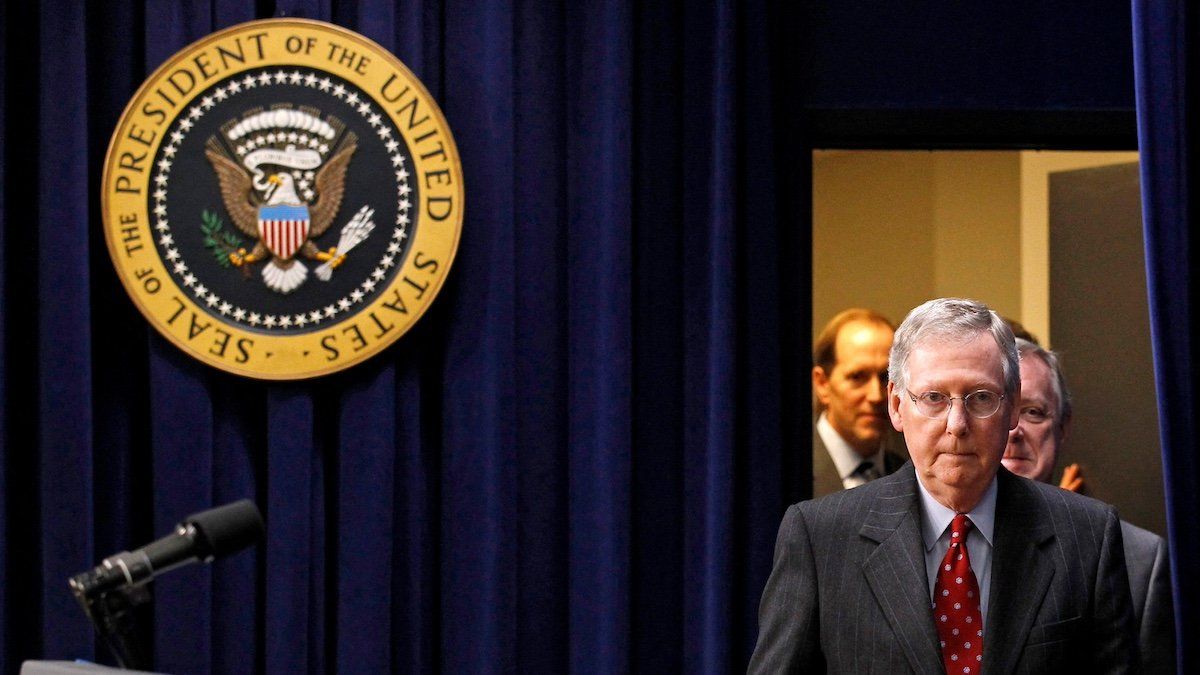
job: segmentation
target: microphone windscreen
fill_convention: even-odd
[[[259,510],[253,502],[246,498],[232,503],[197,513],[187,517],[182,523],[192,525],[207,544],[211,557],[220,557],[231,554],[256,543],[262,539],[264,532],[264,526]]]

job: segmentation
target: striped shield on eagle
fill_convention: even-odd
[[[284,260],[292,258],[308,238],[310,220],[308,207],[303,205],[288,205],[260,206],[258,210],[258,229],[261,241],[277,257]]]

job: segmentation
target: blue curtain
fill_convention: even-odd
[[[267,520],[266,545],[213,565],[175,571],[157,580],[153,633],[156,668],[171,672],[496,672],[730,671],[743,669],[756,636],[755,614],[783,504],[800,499],[807,454],[808,170],[788,85],[794,76],[785,11],[766,2],[665,3],[424,0],[216,0],[77,2],[0,3],[0,266],[0,672],[12,672],[27,658],[105,658],[64,581],[107,555],[164,535],[182,515],[242,497],[255,498]],[[343,373],[304,383],[271,384],[240,379],[193,362],[148,327],[118,283],[102,237],[97,186],[110,133],[135,87],[164,59],[196,38],[242,21],[282,15],[331,20],[379,41],[417,73],[443,107],[461,151],[468,193],[463,238],[448,284],[420,324],[384,354]]]
[[[1195,122],[1197,89],[1196,79],[1200,74],[1200,30],[1194,5],[1182,0],[1133,0],[1133,10],[1138,129],[1141,164],[1144,224],[1152,337],[1157,386],[1175,602],[1179,671],[1192,672],[1200,667],[1200,647],[1193,638],[1200,633],[1200,583],[1192,573],[1200,567],[1200,457],[1196,424],[1200,406],[1194,387],[1198,328],[1190,309],[1195,295],[1189,272],[1196,252],[1189,232],[1196,216],[1191,204],[1198,195],[1196,157],[1191,148],[1200,128]]]

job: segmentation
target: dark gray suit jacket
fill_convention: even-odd
[[[844,485],[838,469],[821,438],[814,419],[813,430],[813,498],[818,498],[844,489]],[[900,455],[893,451],[890,445],[885,444],[883,475],[889,475],[898,470],[906,462],[906,457]]]
[[[1121,520],[1121,528],[1134,612],[1139,634],[1139,645],[1142,658],[1142,673],[1174,673],[1176,669],[1175,632],[1169,561],[1165,541],[1155,534]]]
[[[941,673],[943,668],[933,619],[920,528],[920,507],[914,467],[909,463],[896,473],[863,486],[789,507],[780,527],[772,572],[760,602],[758,642],[749,667],[750,672]],[[1101,502],[1014,476],[1001,467],[996,478],[998,486],[989,608],[984,638],[983,673],[1131,672],[1137,660],[1136,635],[1116,511]]]

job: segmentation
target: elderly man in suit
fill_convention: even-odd
[[[1014,337],[1005,322],[980,302],[939,298],[914,309],[898,330],[890,353],[888,403],[892,425],[904,434],[912,461],[896,473],[863,486],[790,507],[780,527],[773,568],[760,604],[758,642],[749,667],[752,672],[819,672],[954,673],[1131,672],[1137,665],[1137,648],[1117,514],[1110,505],[1016,476],[999,465],[1010,431],[1017,425],[1020,372]]]
[[[827,323],[815,341],[813,355],[812,382],[819,415],[814,425],[813,442],[813,496],[818,497],[856,486],[894,472],[904,463],[904,457],[888,448],[890,424],[887,414],[886,395],[888,356],[895,330],[887,318],[872,310],[853,308],[840,312]]]
[[[1021,395],[1018,405],[1019,423],[1011,432],[1002,461],[1004,467],[1013,473],[1033,480],[1049,483],[1060,451],[1069,434],[1072,413],[1070,393],[1057,355],[1032,341],[1017,338],[1017,347],[1020,355]],[[1120,524],[1142,662],[1142,673],[1175,673],[1175,635],[1169,561],[1164,540],[1157,535],[1122,520]]]

